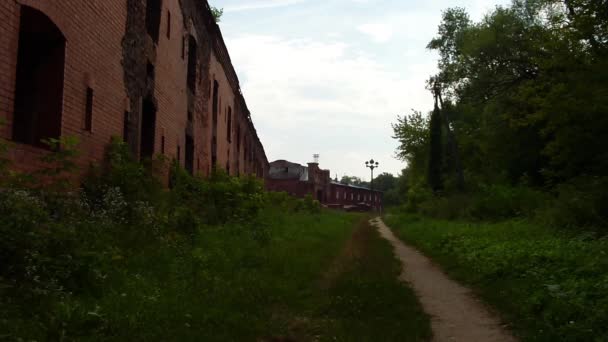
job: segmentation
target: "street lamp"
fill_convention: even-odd
[[[374,177],[373,175],[374,169],[378,168],[379,167],[379,163],[374,161],[372,158],[370,161],[366,161],[365,163],[366,167],[370,168],[371,172],[371,191],[373,191],[373,181]]]

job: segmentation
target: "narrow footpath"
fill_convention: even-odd
[[[500,319],[490,312],[475,298],[470,290],[450,279],[426,257],[414,248],[406,245],[392,233],[380,218],[375,218],[369,222],[378,228],[381,235],[393,245],[395,254],[402,264],[401,280],[407,282],[415,291],[424,309],[432,318],[433,341],[441,342],[448,341],[477,342],[505,342],[518,341],[500,324]]]

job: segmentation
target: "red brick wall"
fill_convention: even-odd
[[[153,50],[156,56],[148,55],[155,68],[154,94],[157,104],[155,143],[155,154],[161,153],[161,141],[164,136],[164,154],[171,159],[177,157],[177,147],[181,149],[180,164],[184,165],[189,102],[193,117],[193,133],[195,142],[194,171],[207,175],[211,167],[211,91],[213,80],[218,80],[219,86],[218,127],[218,167],[225,168],[228,163],[232,174],[258,173],[265,174],[268,164],[263,148],[252,125],[231,64],[217,26],[209,23],[210,14],[205,3],[198,0],[162,0],[159,42]],[[80,0],[9,0],[0,2],[0,76],[0,118],[7,120],[7,126],[0,128],[0,136],[11,139],[19,33],[20,7],[26,5],[41,11],[55,23],[67,39],[66,50],[62,122],[62,134],[79,137],[82,152],[81,165],[100,161],[111,136],[122,136],[124,111],[136,111],[130,107],[140,99],[129,99],[125,88],[122,45],[127,23],[127,0],[84,1]],[[205,44],[198,56],[196,93],[189,97],[187,87],[188,50],[187,39],[189,34],[193,35],[200,47]],[[30,169],[40,166],[37,160],[44,150],[16,143],[10,154],[16,167]],[[85,105],[87,87],[94,89],[93,122],[91,133],[84,130]],[[232,143],[227,138],[227,115],[229,105],[232,110]],[[241,148],[238,156],[236,148],[236,125],[241,127]],[[184,14],[183,9],[186,2],[196,13]],[[168,12],[171,13],[171,34],[167,38]],[[141,36],[147,47],[154,43],[148,36]],[[182,37],[186,37],[185,55],[182,59]],[[210,56],[202,56],[202,51],[210,51]],[[246,150],[252,154],[254,158],[245,155]]]
[[[308,194],[312,194],[312,189],[311,184],[302,181],[296,180],[288,180],[270,179],[265,180],[266,189],[269,191],[280,192],[285,192],[293,196],[297,197],[302,198]]]
[[[67,0],[61,1],[19,0],[0,2],[0,44],[3,48],[0,54],[0,117],[5,118],[8,124],[2,131],[2,137],[10,139],[12,135],[11,125],[13,113],[19,33],[20,4],[29,6],[46,14],[62,32],[66,39],[62,125],[62,134],[78,137],[81,142],[82,164],[101,159],[111,135],[122,135],[122,120],[125,107],[125,95],[121,62],[122,52],[121,41],[125,31],[126,13],[124,0],[90,1]],[[15,143],[11,156],[18,168],[33,168],[38,166],[37,159],[44,152],[36,148]],[[84,119],[87,86],[94,90],[93,125],[91,133],[84,131]]]
[[[185,153],[185,129],[187,124],[188,110],[187,85],[188,49],[187,39],[189,34],[186,30],[181,8],[177,0],[163,0],[162,5],[159,40],[156,49],[155,72],[155,83],[154,96],[157,100],[158,109],[156,128],[155,151],[161,154],[161,144],[163,135],[165,139],[165,150],[164,155],[171,159],[177,159],[177,149],[180,145],[180,164],[184,167]],[[167,37],[168,12],[171,12],[171,36]],[[185,53],[182,59],[182,38],[186,38]],[[199,119],[200,113],[195,113],[195,122]],[[195,149],[195,170],[197,170],[196,165],[197,152]],[[195,135],[200,135],[200,132],[195,132]]]
[[[378,191],[372,191],[368,189],[358,188],[346,185],[331,183],[331,195],[328,201],[329,204],[350,205],[356,205],[360,203],[364,203],[373,207],[379,210],[382,208],[382,199],[383,193]]]

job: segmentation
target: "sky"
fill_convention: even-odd
[[[373,158],[381,164],[376,173],[388,172],[397,175],[407,165],[394,157],[398,143],[394,139],[391,125],[399,115],[409,114],[413,109],[425,112],[432,110],[433,97],[425,88],[425,81],[437,71],[437,54],[426,49],[426,45],[436,34],[443,10],[455,6],[465,8],[475,21],[499,4],[508,4],[510,0],[209,0],[212,6],[225,9],[220,26],[247,103],[269,161],[283,159],[303,164],[313,161],[313,154],[320,154],[320,167],[331,171],[331,177],[347,175],[369,180],[370,172],[364,162]]]

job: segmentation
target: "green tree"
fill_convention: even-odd
[[[394,175],[390,173],[385,172],[380,174],[374,178],[374,189],[377,190],[385,192],[395,188],[397,184],[397,179]]]
[[[435,93],[435,104],[434,109],[431,115],[429,134],[429,143],[430,147],[429,152],[427,176],[427,181],[431,189],[436,193],[440,192],[443,188],[442,174],[443,164],[442,132],[441,117],[441,113],[438,104],[438,97]]]
[[[216,23],[219,23],[221,20],[222,15],[223,17],[224,9],[222,8],[218,8],[214,6],[211,6],[211,11]]]

